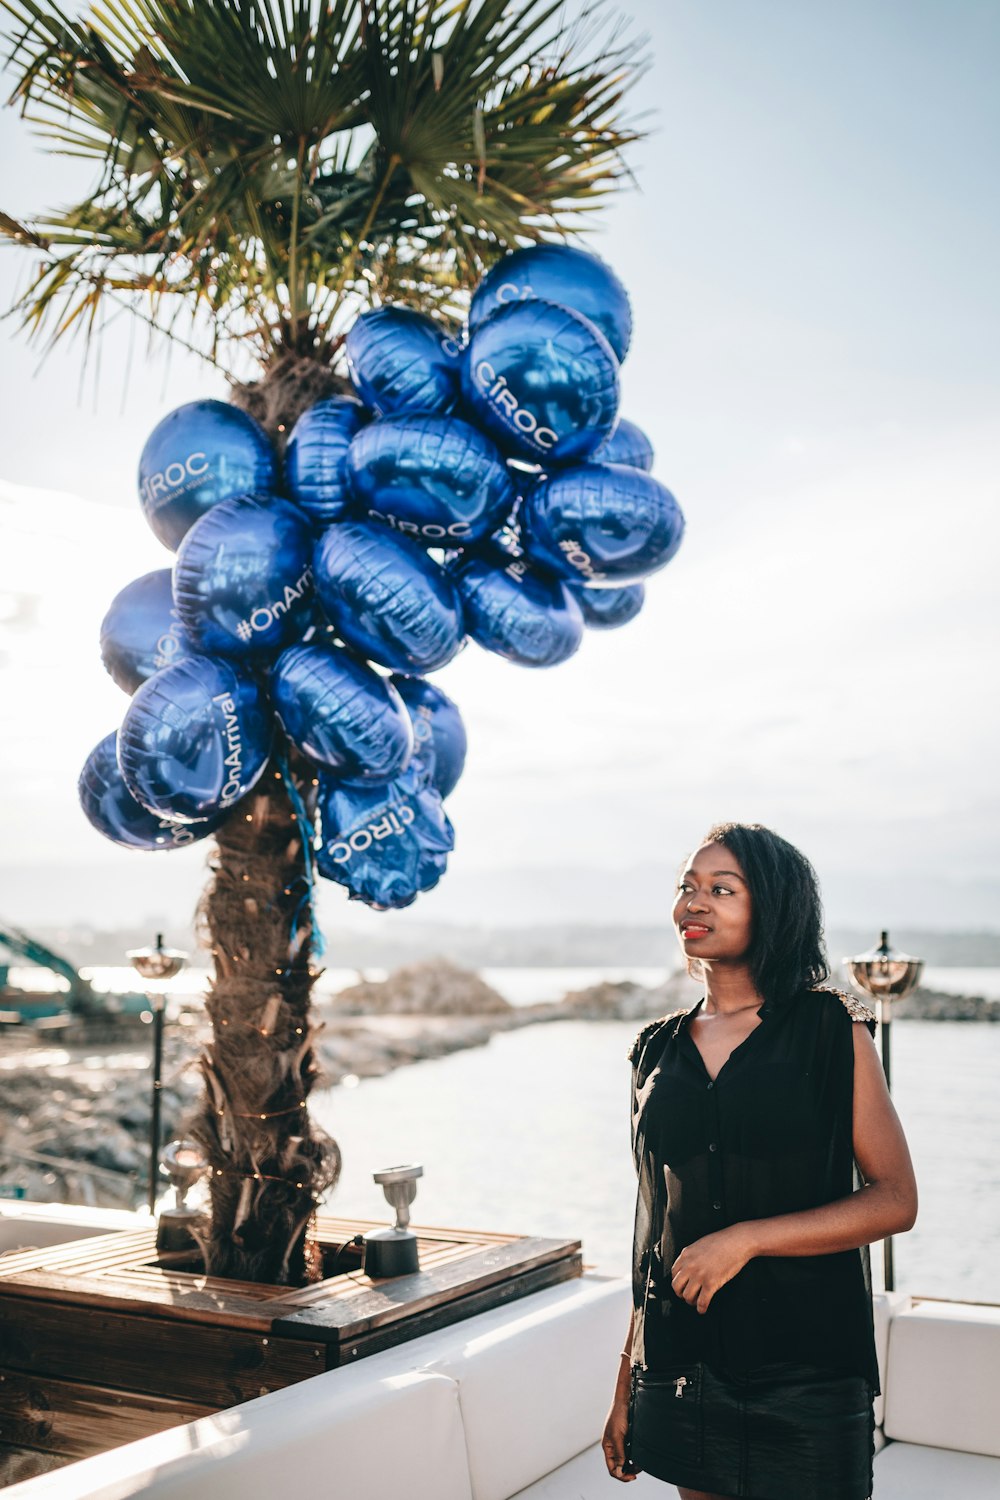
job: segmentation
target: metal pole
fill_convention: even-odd
[[[880,1025],[881,1058],[887,1085],[891,1093],[891,1015],[892,1003],[890,999],[878,1001]],[[884,1286],[886,1291],[894,1291],[893,1237],[889,1235],[883,1241],[883,1254]]]
[[[882,930],[878,945],[866,953],[844,960],[853,982],[862,991],[876,1000],[880,1035],[880,1055],[887,1086],[891,1093],[891,1010],[893,1001],[904,999],[918,984],[924,967],[923,960],[890,948],[888,931]],[[883,1240],[884,1285],[887,1292],[894,1289],[893,1239],[890,1235]]]
[[[891,1093],[891,1002],[879,1001],[881,1032],[881,1057],[887,1085]]]
[[[165,1006],[163,994],[151,997],[153,1010],[152,1106],[151,1111],[148,1204],[151,1216],[155,1211],[155,1203],[160,1154],[161,1128],[162,1061]]]

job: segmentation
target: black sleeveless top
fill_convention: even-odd
[[[735,1048],[713,1083],[687,1026],[704,1004],[646,1023],[632,1044],[631,1137],[638,1180],[632,1267],[634,1315],[631,1363],[656,1371],[679,1362],[701,1362],[734,1375],[768,1362],[789,1361],[867,1377],[876,1395],[880,1390],[874,1340],[868,1246],[819,1256],[757,1256],[715,1294],[704,1315],[675,1294],[670,1284],[672,1263],[683,1248],[708,1233],[739,1222],[807,1209],[844,1197],[863,1184],[852,1145],[854,1021],[876,1028],[875,1014],[860,1000],[830,989],[814,989],[780,1005],[764,1002],[758,1026]]]

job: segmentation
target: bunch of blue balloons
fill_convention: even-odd
[[[629,300],[618,278],[600,259],[575,247],[540,245],[508,254],[485,276],[472,298],[464,339],[451,339],[433,319],[400,305],[384,306],[359,316],[345,342],[356,396],[324,399],[300,416],[280,461],[264,430],[239,408],[210,399],[182,406],[157,425],[142,453],[139,477],[141,507],[154,533],[177,554],[174,566],[138,578],[115,598],[102,626],[101,649],[106,668],[132,699],[120,729],[95,747],[79,779],[80,802],[94,826],[121,845],[149,850],[176,848],[213,833],[273,764],[286,777],[288,745],[314,769],[319,831],[306,833],[317,870],[375,908],[402,907],[439,882],[454,834],[443,804],[463,771],[467,740],[457,706],[425,677],[453,659],[469,640],[525,667],[555,666],[578,650],[585,628],[623,626],[642,609],[644,580],[674,557],[685,525],[675,498],[651,473],[653,449],[641,430],[619,417],[619,369],[632,337]]]

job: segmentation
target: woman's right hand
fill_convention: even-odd
[[[628,1424],[628,1400],[616,1397],[611,1407],[605,1426],[601,1442],[609,1474],[622,1482],[627,1482],[636,1478],[638,1472],[625,1460],[625,1446]]]

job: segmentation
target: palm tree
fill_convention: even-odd
[[[52,344],[82,326],[90,339],[120,306],[211,360],[229,380],[232,400],[258,418],[279,448],[301,410],[348,385],[340,369],[342,341],[359,310],[396,299],[455,325],[469,288],[499,255],[523,242],[574,233],[626,175],[622,152],[639,134],[624,118],[623,100],[643,65],[643,43],[624,32],[602,0],[586,1],[572,26],[551,0],[101,0],[79,19],[48,0],[1,0],[17,102],[55,150],[83,157],[96,172],[96,186],[79,204],[26,223],[0,213],[0,232],[36,253],[37,269],[15,308],[28,332]],[[214,1039],[201,1060],[207,1091],[193,1130],[213,1165],[211,1229],[204,1243],[211,1274],[297,1285],[312,1274],[306,1231],[316,1203],[340,1176],[340,1150],[310,1123],[305,1103],[316,1070],[308,1008],[315,973],[308,840],[299,836],[296,815],[310,817],[311,780],[301,765],[258,786],[219,832],[202,911],[215,970],[208,1003]]]

